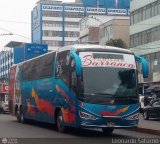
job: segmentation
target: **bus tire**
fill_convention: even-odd
[[[106,135],[111,135],[114,129],[112,128],[102,128],[103,133]]]
[[[17,110],[15,114],[18,122],[20,123],[20,111],[18,107]]]
[[[24,118],[23,107],[21,105],[19,115],[19,122],[22,123],[26,123],[26,119]]]
[[[64,133],[66,130],[66,126],[65,128],[63,116],[61,110],[59,110],[58,113],[56,121],[57,129],[60,133]]]
[[[5,114],[5,112],[3,108],[2,107],[1,113],[4,114]]]

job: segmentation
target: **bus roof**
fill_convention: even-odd
[[[86,49],[102,49],[112,51],[116,51],[114,52],[118,51],[124,53],[129,53],[133,54],[134,53],[130,50],[122,48],[110,46],[97,45],[93,44],[74,44],[76,45],[71,45],[63,47],[58,49],[59,52],[62,51],[73,49],[73,50]]]
[[[60,47],[58,50],[58,52],[69,50],[70,50],[72,49],[78,51],[76,50],[85,49],[100,49],[107,50],[115,52],[128,53],[132,54],[134,53],[130,50],[122,48],[110,46],[97,45],[93,44],[76,44],[74,45],[69,45],[64,47]],[[57,51],[53,51],[46,53],[42,55],[36,57],[22,62],[17,64],[13,64],[11,67],[15,66],[16,65],[20,65],[28,61],[30,61],[34,59],[36,59],[40,57],[44,57],[43,56],[48,54],[51,53],[55,52]]]

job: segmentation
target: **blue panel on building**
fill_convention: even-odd
[[[129,9],[130,7],[130,0],[81,0],[84,6],[92,6],[97,7],[97,5],[100,7],[108,8],[112,8],[125,9]]]
[[[43,54],[48,52],[48,45],[34,44],[27,44],[23,47],[18,48],[14,48],[14,64],[16,64],[24,61],[25,60],[31,59],[35,57]]]
[[[22,47],[18,48],[14,48],[14,64],[20,63],[20,62],[24,61],[24,48]]]
[[[86,6],[96,6],[97,4],[97,0],[82,0],[83,5]]]
[[[39,4],[40,5],[36,5],[38,6],[34,8],[31,14],[32,14],[32,43],[37,43],[41,44],[42,42],[42,29],[41,22],[42,24],[41,17],[42,19],[41,14],[41,5]]]

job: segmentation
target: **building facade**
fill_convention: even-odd
[[[89,15],[89,16],[82,19],[81,18],[80,25],[80,32],[79,43],[86,44],[84,43],[89,43],[105,45],[106,42],[112,38],[113,39],[122,39],[127,45],[128,48],[129,46],[129,27],[130,23],[129,16],[119,16],[121,15],[115,16],[109,16]]]
[[[129,33],[130,19],[129,17],[119,16],[116,17],[112,17],[114,18],[110,20],[105,23],[100,25],[100,35],[99,44],[104,45],[105,45],[105,43],[111,39],[120,39],[124,41],[126,45],[126,48],[129,48],[130,46],[129,40],[130,41],[129,37]]]
[[[83,44],[90,43],[95,44],[99,44],[99,26],[109,20],[113,18],[113,16],[97,15],[90,15],[86,17],[81,19],[80,22],[80,30],[79,43]]]
[[[79,33],[80,29],[79,24],[80,19],[81,19],[89,15],[95,15],[93,14],[100,15],[129,15],[130,13],[129,9],[115,9],[112,7],[108,8],[102,7],[92,7],[83,3],[65,3],[54,1],[50,1],[48,4],[48,1],[40,0],[37,4],[33,9],[32,14],[32,43],[34,43],[47,44],[50,51],[58,48],[59,47],[76,43],[76,42],[79,37]]]
[[[142,1],[136,0],[132,0],[131,2],[131,6],[130,11],[131,19],[130,24],[131,22],[130,31],[130,44],[131,50],[133,50],[136,54],[144,56],[148,61],[149,63],[150,70],[150,74],[148,79],[143,79],[141,75],[139,75],[139,79],[140,83],[148,82],[151,83],[155,82],[160,82],[160,0],[148,0]]]
[[[7,49],[6,51],[6,49],[0,52],[0,82],[7,82],[8,80],[8,75],[10,66],[14,65],[13,64],[13,49]]]

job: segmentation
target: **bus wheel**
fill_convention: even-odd
[[[21,123],[25,123],[24,115],[22,106],[20,109],[19,116],[19,122]]]
[[[114,129],[112,128],[102,128],[103,133],[106,135],[111,135]]]
[[[65,131],[65,127],[62,113],[63,112],[59,111],[57,117],[56,122],[57,126],[57,130],[62,133],[66,132]]]
[[[20,110],[18,108],[15,114],[16,114],[17,121],[20,123],[21,122],[20,119]]]

